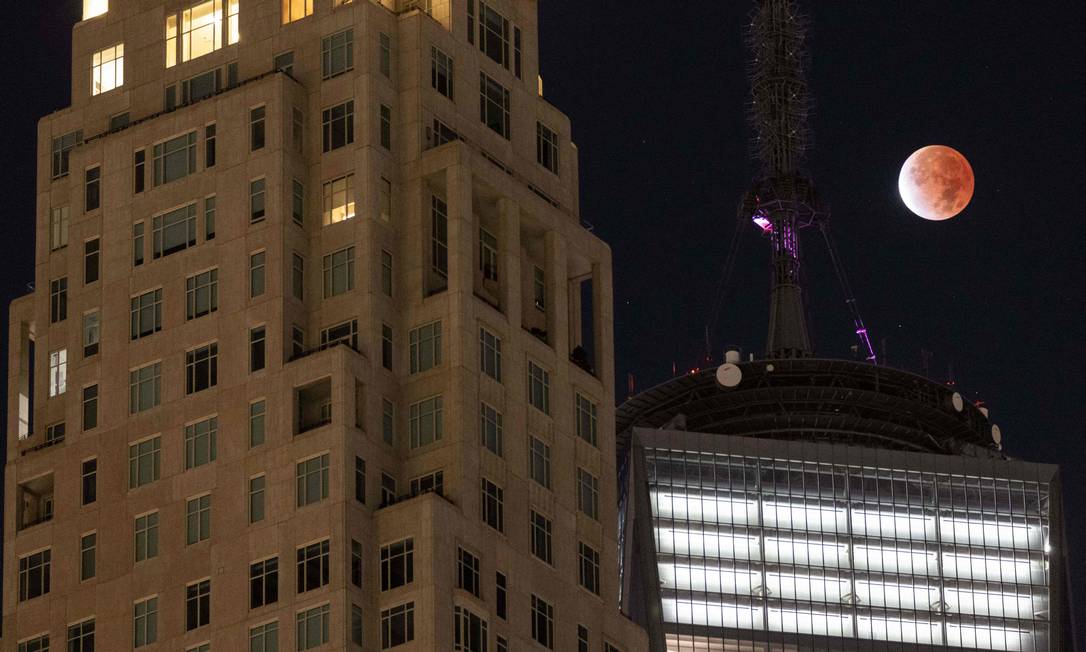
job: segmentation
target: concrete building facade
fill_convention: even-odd
[[[3,650],[149,650],[645,650],[646,634],[619,612],[610,252],[578,219],[577,153],[566,117],[541,97],[536,0],[84,0],[84,19],[73,28],[72,105],[39,122],[35,291],[11,303],[4,539]]]

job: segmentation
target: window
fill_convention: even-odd
[[[546,414],[550,413],[549,391],[550,387],[549,372],[529,359],[528,364],[528,399],[530,404],[537,409]]]
[[[304,186],[298,179],[292,179],[292,190],[291,211],[292,219],[296,224],[300,226],[304,225],[305,205],[305,191]]]
[[[50,397],[61,395],[66,392],[67,362],[67,356],[66,349],[61,349],[50,353],[50,368],[49,391]]]
[[[186,394],[192,394],[217,385],[217,379],[218,347],[216,342],[186,352]]]
[[[498,282],[498,257],[497,240],[494,235],[485,229],[479,228],[479,242],[480,252],[479,265],[484,281]]]
[[[553,563],[552,554],[552,521],[531,509],[530,513],[531,543],[532,554],[549,565]]]
[[[411,479],[409,487],[409,491],[412,496],[430,492],[436,493],[443,496],[443,471],[436,471]]]
[[[382,324],[381,342],[382,366],[387,369],[391,370],[393,365],[393,332],[392,327],[386,324]]]
[[[487,621],[464,607],[456,606],[454,610],[454,652],[487,652]]]
[[[356,605],[352,604],[351,609],[350,634],[352,643],[359,646],[363,645],[363,616],[362,609]]]
[[[439,119],[434,118],[432,125],[432,130],[427,129],[427,147],[437,147],[447,143],[455,141],[459,139],[459,135],[448,125]]]
[[[47,549],[19,558],[19,602],[26,601],[49,593],[50,589],[51,567],[51,549]]]
[[[448,231],[447,204],[436,196],[432,196],[431,225],[431,269],[442,278],[448,277]]]
[[[133,266],[138,266],[143,264],[144,260],[144,226],[143,222],[138,222],[133,225]]]
[[[210,624],[210,580],[203,580],[186,586],[186,632]]]
[[[134,489],[158,480],[160,474],[161,454],[161,438],[158,436],[129,445],[129,488]]]
[[[559,161],[558,138],[558,134],[542,123],[537,122],[537,162],[545,168],[555,174],[559,174]]]
[[[186,501],[186,545],[191,545],[209,539],[211,524],[210,505],[211,497],[209,493]]]
[[[341,104],[322,110],[322,146],[325,153],[352,143],[354,139],[354,108],[353,101],[348,101]]]
[[[485,448],[500,457],[503,455],[503,437],[502,414],[486,403],[480,403],[481,433],[482,443]]]
[[[90,284],[98,281],[100,273],[100,239],[95,238],[84,242],[84,284]]]
[[[409,332],[410,367],[410,373],[418,373],[440,365],[442,356],[442,326],[439,320],[414,329]]]
[[[196,245],[196,204],[194,203],[152,218],[153,258],[157,259],[186,249]]]
[[[347,345],[356,350],[358,349],[358,333],[357,320],[353,319],[327,328],[320,331],[320,342],[319,346],[322,350],[342,343]]]
[[[481,71],[480,76],[480,120],[488,127],[506,139],[510,138],[510,91]]]
[[[250,254],[249,259],[249,288],[250,298],[254,298],[263,294],[265,290],[266,251],[261,251]]]
[[[205,224],[204,234],[205,242],[215,238],[216,218],[216,197],[213,195],[205,198],[204,203],[204,226]]]
[[[282,0],[282,23],[285,24],[307,17],[313,13],[313,0]],[[299,649],[302,649],[299,645]]]
[[[249,360],[250,372],[254,372],[259,371],[265,368],[266,360],[265,348],[266,346],[266,327],[261,326],[249,329]]]
[[[250,628],[249,633],[249,652],[279,652],[278,633],[278,622],[275,621]]]
[[[83,346],[83,354],[84,358],[92,356],[98,353],[100,340],[100,314],[98,310],[83,314],[82,332]]]
[[[500,532],[504,532],[504,522],[503,489],[485,478],[481,478],[481,514],[483,522]]]
[[[250,447],[254,447],[263,444],[265,440],[265,421],[266,405],[264,400],[259,400],[249,403],[249,437]]]
[[[96,52],[92,56],[92,97],[122,86],[124,82],[124,44],[120,43]]]
[[[598,424],[597,405],[581,393],[576,392],[577,428],[577,435],[584,440],[594,446],[598,446]]]
[[[300,652],[318,647],[328,642],[329,638],[330,605],[325,604],[320,606],[298,612],[296,616],[296,649]],[[290,0],[295,3],[301,0]]]
[[[217,139],[216,130],[216,125],[213,123],[205,126],[204,134],[205,144],[205,168],[212,168],[216,163],[216,156],[217,152],[216,147]]]
[[[323,38],[321,42],[322,60],[322,78],[327,79],[353,69],[353,29],[348,29]]]
[[[380,143],[383,148],[390,150],[391,148],[391,108],[385,105],[380,105],[379,109],[380,137]]]
[[[217,268],[206,271],[186,278],[186,320],[190,320],[207,315],[217,310]]]
[[[296,463],[296,507],[301,507],[318,502],[323,499],[328,497],[329,487],[329,476],[330,454],[326,453]]]
[[[543,487],[550,488],[551,484],[550,453],[550,447],[545,443],[539,439],[531,436],[529,446],[529,474],[532,479]]]
[[[584,626],[579,624],[577,627],[578,637],[578,652],[589,652],[589,634],[588,629]]]
[[[578,542],[579,566],[579,581],[580,585],[596,595],[600,595],[600,555],[598,551],[582,542]]]
[[[522,53],[521,48],[522,38],[520,28],[514,26],[514,73],[518,79],[522,77]]]
[[[355,216],[355,196],[353,186],[353,174],[348,174],[322,184],[323,224],[328,225],[348,220]]]
[[[249,479],[248,484],[248,515],[249,523],[255,523],[264,520],[265,516],[265,498],[266,476],[262,474]]]
[[[263,221],[265,217],[265,212],[266,182],[265,178],[261,178],[250,181],[250,198],[249,202],[250,210],[250,223],[253,224]]]
[[[496,636],[496,652],[508,652],[508,642],[504,637],[500,636]]]
[[[505,574],[497,571],[495,576],[496,592],[496,597],[495,610],[498,617],[503,619],[507,619],[507,582]]]
[[[217,455],[217,417],[210,418],[186,425],[184,429],[185,455],[185,470],[205,465],[215,460]]]
[[[135,561],[137,562],[156,557],[158,552],[158,524],[159,516],[157,511],[136,518],[134,527],[135,547]]]
[[[391,78],[391,72],[392,68],[391,61],[392,54],[391,47],[391,38],[388,34],[381,32],[379,35],[379,69],[382,75],[387,78]]]
[[[414,603],[410,602],[381,611],[381,649],[388,649],[414,640]]]
[[[577,473],[578,483],[577,487],[578,493],[578,506],[580,511],[592,518],[598,520],[599,496],[599,486],[598,479],[586,470],[578,468]]]
[[[356,455],[355,460],[355,500],[361,504],[366,504],[366,461]]]
[[[302,355],[305,351],[305,334],[304,330],[295,325],[292,325],[291,332],[291,343],[292,357],[297,357]]]
[[[265,130],[266,106],[260,106],[250,109],[249,113],[250,135],[250,151],[256,151],[262,149],[265,145]]]
[[[392,187],[391,182],[382,176],[379,180],[379,211],[381,219],[387,223],[390,221],[392,214]]]
[[[224,47],[224,16],[225,18],[225,45],[237,44],[239,37],[239,0],[207,0],[189,6],[178,14],[166,15],[166,67],[171,68],[179,62],[184,62],[203,56]],[[178,28],[179,23],[181,28],[179,33]]]
[[[67,648],[68,652],[94,652],[94,639],[95,623],[94,619],[90,619],[67,627]]]
[[[139,648],[154,643],[157,639],[157,597],[152,597],[135,603],[133,613],[133,648]]]
[[[274,56],[273,61],[273,69],[279,71],[283,72],[290,76],[293,76],[294,56],[294,51],[287,51]]]
[[[548,649],[553,649],[554,643],[554,606],[533,594],[531,598],[532,639]]]
[[[395,503],[397,494],[397,482],[395,478],[385,473],[381,473],[381,498],[380,507],[384,507]]]
[[[62,421],[47,426],[45,441],[47,443],[58,443],[63,441],[65,437],[66,423]]]
[[[508,69],[510,64],[509,55],[509,21],[484,2],[480,0],[478,20],[479,26],[478,34],[480,50],[493,60]]]
[[[81,505],[88,505],[96,502],[97,486],[97,458],[92,458],[82,462],[81,467]]]
[[[457,588],[462,589],[476,597],[480,597],[480,561],[478,557],[461,548],[457,548]]]
[[[68,206],[52,208],[50,212],[50,250],[53,251],[65,247],[68,243],[70,212]]]
[[[250,586],[250,610],[276,603],[278,599],[279,582],[278,557],[272,558],[256,562],[250,564],[249,578]]]
[[[383,441],[389,445],[394,445],[395,417],[395,404],[387,399],[382,399],[382,433]]]
[[[70,151],[78,144],[83,141],[81,129],[52,139],[51,153],[52,157],[52,173],[51,177],[53,180],[67,175],[69,171]]]
[[[65,320],[67,315],[67,296],[68,282],[66,277],[50,280],[50,323],[56,323]]]
[[[133,341],[150,335],[162,329],[162,303],[163,291],[161,288],[146,292],[130,299],[130,336]]]
[[[133,156],[133,178],[134,186],[133,190],[134,194],[141,194],[145,189],[146,151],[141,149],[135,152]]]
[[[297,562],[296,568],[297,590],[299,594],[328,584],[329,580],[330,540],[325,540],[297,548],[296,552]]]
[[[441,439],[443,435],[443,403],[442,396],[438,395],[415,403],[410,406],[410,445],[412,449],[427,445]]]
[[[435,46],[431,46],[431,81],[432,87],[438,92],[451,100],[453,99],[453,60],[446,53]]]
[[[304,300],[304,259],[299,255],[295,253],[292,256],[292,293],[295,298],[300,301]]]
[[[350,582],[357,587],[362,587],[363,565],[363,557],[362,544],[352,538],[351,543]]]
[[[196,132],[193,131],[154,145],[153,152],[154,186],[159,186],[185,177],[196,172]]]
[[[389,297],[393,297],[393,259],[392,254],[382,249],[381,254],[381,289],[384,294]]]
[[[480,366],[483,373],[489,376],[498,382],[502,382],[502,343],[501,338],[485,329],[480,327]]]
[[[304,131],[305,121],[303,112],[297,108],[292,108],[292,122],[291,129],[292,145],[295,152],[299,153],[303,153],[304,137]]]
[[[82,428],[85,432],[98,426],[98,384],[83,387],[82,402]]]
[[[413,539],[408,538],[388,545],[382,546],[380,550],[381,580],[381,591],[387,591],[413,582]]]
[[[85,170],[85,212],[90,212],[99,208],[101,204],[101,170],[100,166],[95,166]]]
[[[350,246],[323,256],[323,297],[328,298],[342,294],[353,289],[354,283],[354,247]]]

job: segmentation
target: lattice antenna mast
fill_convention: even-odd
[[[801,274],[802,262],[799,231],[819,219],[820,212],[813,187],[802,171],[809,138],[807,122],[809,105],[806,77],[808,59],[805,47],[805,24],[791,0],[762,0],[752,17],[748,38],[752,59],[750,69],[752,93],[750,120],[753,129],[752,150],[760,169],[758,178],[740,205],[740,220],[754,220],[770,240],[772,252],[770,316],[766,350],[769,357],[782,358],[808,357],[813,353],[808,332]]]

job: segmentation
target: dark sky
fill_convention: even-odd
[[[891,364],[919,372],[921,346],[933,352],[932,375],[944,380],[949,366],[966,396],[985,399],[1012,455],[1063,465],[1071,542],[1086,538],[1086,446],[1080,413],[1086,403],[1086,329],[1081,322],[1086,276],[1086,217],[1073,195],[1086,185],[1084,10],[1070,2],[963,0],[892,0],[806,3],[811,19],[813,132],[809,171],[832,209],[836,239],[868,326]],[[744,108],[748,93],[742,33],[752,2],[541,1],[541,55],[546,98],[570,115],[581,158],[582,216],[614,250],[617,370],[620,395],[631,372],[640,390],[669,378],[672,368],[696,365],[703,348],[703,334],[736,221],[736,206],[751,178]],[[69,103],[70,26],[80,18],[77,0],[22,3],[0,23],[0,59],[8,63],[0,103],[0,144],[5,172],[0,178],[6,224],[0,254],[7,272],[0,280],[2,305],[22,294],[33,275],[34,157],[37,119]],[[901,162],[915,149],[933,142],[952,146],[969,157],[977,177],[976,195],[964,213],[949,222],[930,223],[910,215],[897,198],[896,181]],[[726,342],[759,352],[764,347],[768,282],[767,247],[746,224],[734,291],[721,313],[712,345],[718,354]],[[812,329],[819,354],[847,356],[852,337],[849,318],[823,248],[811,232],[806,239]],[[1086,617],[1086,546],[1073,560],[1079,619]]]

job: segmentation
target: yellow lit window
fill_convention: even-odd
[[[313,13],[313,0],[282,0],[282,22],[285,24],[307,17]]]
[[[237,43],[239,39],[239,0],[206,0],[183,10],[180,14],[172,14],[166,17],[166,68],[173,67],[178,61],[185,62],[205,55],[224,47],[224,26],[227,45]],[[225,17],[223,10],[225,5]]]
[[[124,82],[124,45],[121,43],[92,54],[92,95],[97,95],[122,86]]]
[[[108,0],[83,0],[83,15],[82,19],[85,20],[104,14],[108,11]]]
[[[323,221],[325,225],[341,222],[353,218],[355,214],[355,201],[353,189],[353,174],[349,174],[323,184]]]

